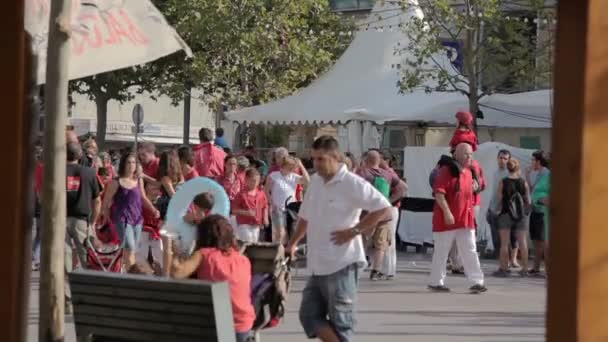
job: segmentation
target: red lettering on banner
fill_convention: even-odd
[[[122,9],[120,11],[120,15],[125,22],[127,23],[129,32],[130,32],[132,38],[138,43],[142,45],[148,45],[149,41],[148,37],[147,37],[133,21],[127,12]]]
[[[121,36],[127,39],[133,44],[137,44],[134,40],[128,33],[117,19],[112,12],[108,12],[104,19],[105,19],[107,26],[109,32],[111,37],[106,39],[106,43],[111,45],[118,43],[122,43]]]
[[[74,56],[79,56],[83,54],[89,49],[97,49],[113,45],[129,44],[135,46],[150,44],[150,40],[128,13],[124,9],[117,10],[92,14],[91,13],[81,14],[78,18],[78,25],[74,26],[71,41]]]

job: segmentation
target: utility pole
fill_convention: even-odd
[[[64,270],[64,247],[66,224],[66,150],[65,130],[67,118],[68,100],[68,63],[70,55],[70,48],[71,0],[52,0],[51,5],[49,28],[45,95],[46,111],[44,138],[43,210],[42,215],[44,230],[42,237],[42,245],[39,308],[40,312],[39,335],[39,342],[58,342],[64,340],[65,281]]]

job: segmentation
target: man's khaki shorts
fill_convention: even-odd
[[[390,225],[390,221],[379,224],[368,239],[369,243],[369,247],[379,250],[383,251],[387,249],[391,245],[392,239]]]

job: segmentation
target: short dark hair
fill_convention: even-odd
[[[223,150],[226,154],[232,154],[232,149],[229,147],[224,147]]]
[[[512,155],[510,151],[506,149],[502,149],[498,151],[497,157],[500,157],[500,155],[507,155],[510,159]]]
[[[236,161],[237,157],[236,156],[231,154],[227,154],[225,158],[224,159],[224,163],[228,163],[226,162],[231,159],[235,159]]]
[[[217,129],[216,127],[215,133],[217,137],[222,137],[224,134],[224,129],[220,127],[218,127]]]
[[[156,147],[154,143],[152,142],[144,142],[140,144],[138,149],[139,151],[143,151],[151,153],[155,153],[156,151]]]
[[[547,155],[544,151],[540,150],[536,151],[532,154],[532,155],[534,159],[540,162],[541,166],[548,168],[549,167],[549,163]]]
[[[199,194],[194,197],[193,202],[196,206],[204,210],[210,210],[213,208],[215,200],[213,194],[209,192],[204,192]]]
[[[71,142],[66,144],[66,151],[67,161],[72,162],[79,161],[82,155],[82,148],[80,144],[75,142]]]
[[[192,167],[194,166],[194,156],[192,152],[192,149],[188,146],[180,146],[178,150],[178,155],[180,162],[182,162]]]
[[[312,145],[313,150],[323,150],[328,152],[330,151],[334,151],[339,152],[339,144],[337,140],[333,136],[327,135],[322,135],[315,140]]]
[[[199,138],[201,142],[211,142],[213,139],[213,131],[212,131],[208,128],[207,128],[204,127],[199,130]]]
[[[237,242],[233,228],[228,220],[223,216],[214,214],[205,218],[199,223],[197,231],[197,238],[196,247],[197,249],[206,248],[214,248],[218,249],[224,253],[230,253],[232,250],[237,249]]]

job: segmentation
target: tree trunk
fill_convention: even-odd
[[[479,30],[479,26],[469,25],[476,28],[468,28],[466,31],[466,36],[464,44],[464,64],[465,72],[467,76],[469,84],[469,93],[468,97],[469,103],[469,110],[473,117],[473,124],[475,132],[477,132],[477,117],[479,94],[478,96],[479,89],[477,67],[478,66],[477,59],[477,42]],[[475,19],[477,6],[474,6],[472,15],[467,9],[467,23],[477,19]],[[471,8],[469,7],[467,1],[467,8]]]
[[[97,122],[96,141],[99,148],[102,149],[105,145],[106,141],[107,121],[107,117],[108,105],[109,99],[105,96],[101,94],[95,94],[95,100],[97,113]]]
[[[51,2],[50,22],[45,93],[46,99],[46,117],[44,137],[44,171],[42,216],[44,231],[42,235],[42,250],[39,307],[40,312],[39,335],[39,342],[58,342],[64,340],[65,281],[64,266],[64,247],[66,224],[66,153],[65,130],[67,119],[66,115],[68,107],[68,62],[70,54],[69,34],[71,0],[57,0]]]
[[[191,97],[192,85],[190,81],[186,81],[186,92],[184,97],[183,130],[183,145],[190,145],[190,134],[191,112]]]

